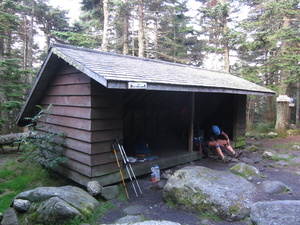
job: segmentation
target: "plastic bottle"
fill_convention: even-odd
[[[156,182],[155,175],[154,173],[151,173],[151,182],[154,183]]]
[[[160,170],[158,165],[155,165],[155,166],[151,168],[152,173],[154,173],[155,177],[156,182],[157,181],[160,181]]]

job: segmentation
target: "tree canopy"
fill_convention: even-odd
[[[81,13],[72,25],[67,15],[67,11],[51,6],[47,0],[0,0],[0,104],[0,125],[2,134],[11,132],[14,126],[14,118],[24,101],[47,49],[51,43],[55,42],[97,49],[129,55],[156,59],[198,66],[203,68],[224,70],[274,90],[279,94],[296,98],[300,83],[299,54],[299,15],[300,0],[194,0],[194,6],[197,2],[197,8],[189,9],[191,1],[185,0],[81,0]],[[256,104],[256,112],[264,112],[282,114],[283,112],[275,108],[274,100],[264,104]],[[275,126],[280,127],[288,121],[282,121]],[[191,10],[198,12],[192,16]],[[267,101],[262,98],[258,101]],[[297,111],[299,116],[299,107]]]

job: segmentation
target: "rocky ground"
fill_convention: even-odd
[[[257,178],[253,178],[252,182],[256,185],[265,180],[280,181],[288,186],[292,191],[288,193],[272,195],[257,193],[257,201],[272,200],[300,200],[299,177],[300,179],[300,135],[283,139],[279,138],[258,140],[248,140],[247,145],[242,155],[238,160],[234,160],[227,164],[222,163],[222,161],[210,156],[190,164],[204,166],[216,170],[227,170],[237,163],[242,162],[250,164],[260,170],[262,176]],[[162,188],[166,179],[158,183],[152,184],[148,175],[144,177],[138,177],[138,181],[143,193],[136,197],[132,189],[132,185],[128,182],[128,187],[130,195],[130,199],[126,202],[115,199],[111,201],[116,205],[116,209],[108,212],[99,220],[99,224],[108,224],[113,223],[126,215],[134,215],[141,214],[146,220],[165,220],[177,222],[183,225],[195,225],[199,224],[214,225],[224,225],[228,224],[241,225],[252,224],[249,220],[236,222],[216,221],[210,218],[199,215],[181,211],[168,205],[163,198],[163,192]],[[268,160],[262,158],[262,153],[266,150],[274,150],[283,159],[292,156],[293,160]],[[258,147],[257,151],[253,152],[247,150],[252,144]],[[175,168],[171,168],[172,172],[186,165],[182,165]]]
[[[226,171],[238,162],[243,162],[255,166],[263,175],[257,178],[253,178],[252,183],[256,185],[265,180],[279,181],[287,185],[293,191],[282,194],[271,195],[264,193],[257,193],[256,197],[257,201],[272,200],[300,200],[299,180],[300,176],[300,135],[283,139],[279,138],[258,140],[247,140],[247,144],[242,155],[238,160],[234,160],[227,164],[222,163],[222,161],[213,157],[207,157],[195,162],[188,164],[203,166],[216,170]],[[98,224],[110,224],[127,215],[142,215],[145,220],[164,220],[177,222],[183,225],[198,225],[202,224],[211,225],[247,225],[252,223],[248,220],[236,222],[218,221],[208,217],[204,217],[200,214],[195,214],[182,211],[168,205],[163,198],[163,187],[166,181],[163,179],[155,184],[151,183],[149,175],[142,177],[138,177],[138,182],[143,193],[136,197],[130,182],[126,183],[129,191],[130,199],[127,201],[122,201],[118,199],[111,200],[116,207],[106,213],[98,220]],[[279,158],[294,158],[283,160],[271,160],[263,159],[262,154],[266,150],[273,150],[277,153]],[[18,157],[18,154],[0,154],[0,166],[10,158]],[[251,145],[257,146],[257,151],[252,152],[248,150]],[[187,165],[181,165],[174,168],[170,168],[172,172]]]

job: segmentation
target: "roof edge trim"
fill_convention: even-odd
[[[147,85],[147,89],[145,90],[159,91],[163,90],[164,91],[172,91],[191,92],[195,92],[195,93],[199,92],[222,93],[234,94],[255,95],[263,95],[274,96],[275,92],[263,91],[258,91],[240,90],[228,88],[210,87],[203,86],[199,87],[190,86],[186,85],[178,86],[179,85],[162,84],[158,84],[148,83]],[[128,82],[112,81],[108,81],[108,83],[107,88],[112,89],[128,89]]]
[[[39,71],[36,79],[35,82],[31,88],[31,89],[28,94],[25,102],[19,114],[16,119],[16,124],[19,124],[21,118],[23,114],[28,106],[28,104],[30,100],[34,94],[36,86],[37,86],[40,81],[41,77],[41,73],[42,75],[52,55],[52,51],[48,51],[48,53],[42,65],[40,70]]]

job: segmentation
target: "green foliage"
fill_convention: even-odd
[[[23,138],[20,142],[24,152],[25,159],[31,162],[36,162],[40,163],[49,169],[57,169],[58,166],[66,162],[67,158],[62,155],[64,148],[63,149],[65,133],[61,133],[51,132],[49,127],[46,127],[41,121],[47,122],[47,116],[49,115],[49,111],[52,105],[49,105],[48,109],[44,109],[40,106],[37,106],[40,110],[38,114],[32,118],[25,118],[32,122],[26,126],[33,129],[32,135]]]
[[[18,158],[14,157],[14,158],[7,162],[0,171],[1,182],[0,183],[0,212],[4,212],[10,205],[13,199],[18,193],[41,186],[59,186],[66,185],[67,181],[61,177],[56,174],[50,175],[41,165],[28,163],[27,161],[21,160],[18,156]]]
[[[73,219],[69,220],[64,223],[64,225],[80,225],[84,223],[87,223],[92,225],[96,225],[98,224],[97,221],[99,218],[100,217],[106,213],[107,211],[116,209],[116,207],[113,203],[109,202],[102,202],[102,203],[96,212],[91,215],[87,218],[81,218],[77,217]]]
[[[25,84],[21,77],[28,75],[31,71],[21,70],[18,64],[18,59],[4,59],[0,61],[0,120],[0,128],[4,134],[12,131],[10,127],[14,126],[14,121],[22,106],[24,99],[24,93],[29,89],[29,85]]]
[[[89,48],[95,48],[100,45],[100,42],[93,36],[92,35],[75,32],[69,31],[52,31],[51,33],[61,40],[62,40],[66,43],[71,45],[84,47]]]
[[[259,122],[254,124],[254,128],[255,132],[260,133],[266,133],[270,132],[274,130],[274,124],[272,123],[263,122]]]
[[[202,212],[201,214],[200,212],[200,217],[206,219],[212,220],[213,221],[218,222],[222,221],[220,217],[217,216],[212,214],[213,213],[206,212]]]
[[[299,79],[299,68],[298,63],[300,59],[300,56],[297,51],[299,40],[299,14],[296,13],[299,2],[298,0],[292,1],[287,0],[279,1],[272,0],[270,1],[261,1],[260,4],[254,4],[254,1],[246,2],[252,7],[248,18],[244,20],[240,27],[244,29],[244,33],[247,34],[244,38],[244,42],[241,42],[240,53],[240,58],[253,63],[244,66],[243,69],[245,75],[255,77],[259,77],[262,82],[266,85],[283,84],[289,84],[295,82]],[[250,68],[253,68],[251,72]]]

